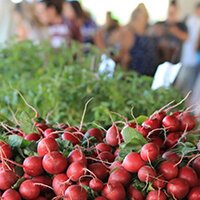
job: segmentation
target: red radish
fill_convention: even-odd
[[[180,138],[182,134],[183,133],[177,132],[172,132],[167,135],[165,143],[164,143],[167,148],[171,148],[172,147],[176,144],[177,144],[177,143]]]
[[[142,159],[140,155],[140,154],[133,152],[129,153],[124,159],[122,165],[126,170],[133,173],[138,172],[139,169],[147,163],[143,160]]]
[[[108,181],[109,183],[112,182],[118,182],[125,186],[127,186],[130,182],[132,177],[130,173],[125,169],[122,167],[118,168],[117,168],[112,171],[109,177]]]
[[[40,140],[41,136],[40,134],[36,133],[29,133],[31,134],[27,134],[24,138],[25,140],[32,141],[36,141]]]
[[[193,161],[192,166],[194,170],[195,168],[195,170],[199,177],[200,177],[200,157],[198,157]]]
[[[146,198],[146,200],[167,200],[167,197],[165,193],[161,190],[154,190],[150,192],[149,192]]]
[[[147,120],[143,122],[142,126],[146,128],[146,129],[150,129],[151,130],[157,129],[161,127],[161,121],[156,119],[147,119]]]
[[[174,198],[179,199],[177,200],[182,199],[188,194],[189,190],[189,186],[187,182],[183,179],[179,178],[175,178],[175,179],[170,180],[168,184],[167,185],[167,190],[168,194],[169,194]]]
[[[51,138],[45,138],[41,140],[38,144],[37,148],[37,152],[41,157],[46,155],[46,154],[51,152],[54,151],[58,151],[58,145],[55,139]]]
[[[35,126],[37,129],[39,133],[43,133],[43,131],[44,131],[48,128],[49,128],[46,124],[42,122],[41,123],[37,123],[36,121]]]
[[[42,174],[43,172],[42,162],[42,158],[37,156],[31,156],[29,157],[28,157],[24,160],[23,165],[23,169],[25,173],[31,176],[38,176]]]
[[[65,190],[70,186],[71,182],[70,183],[69,179],[66,174],[59,174],[55,176],[54,176],[52,184],[52,186],[56,195],[59,196],[64,196]]]
[[[75,132],[80,129],[78,127],[74,127],[70,126],[72,127],[66,127],[64,130],[67,132]]]
[[[156,145],[160,148],[162,147],[164,142],[163,139],[162,139],[158,136],[156,137],[151,137],[151,143],[155,144]]]
[[[47,200],[47,198],[40,196],[35,200]]]
[[[99,141],[99,142],[103,140],[103,134],[101,130],[97,128],[93,128],[89,129],[86,133],[86,136],[88,133],[89,136],[94,137]]]
[[[56,132],[55,134],[55,130],[51,128],[46,129],[43,133],[44,137],[49,137],[54,138],[54,139],[59,137],[59,136]]]
[[[43,157],[42,164],[45,171],[50,174],[57,174],[61,173],[65,171],[67,167],[67,159],[60,153],[56,151],[52,151],[54,152],[51,152],[47,154]]]
[[[65,140],[69,141],[74,145],[79,144],[82,138],[82,133],[78,132],[64,132],[62,135],[62,139]]]
[[[168,161],[174,162],[175,163],[179,162],[181,158],[180,157],[179,155],[174,152],[170,151],[166,151],[162,156],[162,158]]]
[[[163,175],[166,180],[170,180],[177,177],[178,175],[178,168],[175,164],[175,163],[169,161],[166,161],[162,162],[159,166],[159,173]]]
[[[69,186],[65,192],[65,196],[64,200],[66,199],[67,200],[87,200],[88,196],[86,190],[80,186],[78,185],[71,185],[73,186]]]
[[[85,166],[85,164],[81,162],[74,162],[70,164],[68,168],[66,173],[70,180],[74,181],[78,181],[80,178],[81,177],[86,173]]]
[[[97,177],[98,178],[101,180],[103,180],[107,178],[108,174],[108,169],[101,163],[92,163],[94,164],[90,164],[88,167],[88,169],[94,173]]]
[[[98,156],[99,159],[103,161],[110,162],[110,163],[114,161],[115,157],[111,152],[104,151],[106,152],[101,152]]]
[[[108,144],[114,147],[118,146],[120,143],[120,134],[118,129],[116,125],[114,123],[107,131],[106,135],[106,139],[105,137],[107,144]]]
[[[121,161],[114,161],[109,168],[111,170],[115,170],[113,169],[120,168],[122,164],[122,162]]]
[[[156,171],[151,167],[146,165],[146,166],[141,167],[138,172],[138,174],[137,174],[140,181],[143,182],[149,182],[153,181],[156,176]]]
[[[10,159],[12,156],[12,150],[10,146],[6,143],[2,141],[0,141],[0,160],[2,160],[4,158]]]
[[[89,177],[83,177],[82,179],[82,176],[80,180],[79,178],[78,185],[83,186],[88,186],[89,188],[89,182],[93,179]]]
[[[69,153],[68,160],[71,165],[71,163],[76,161],[83,162],[86,166],[87,162],[86,158],[83,152],[79,149],[77,149],[73,150],[70,154]]]
[[[101,191],[102,190],[104,186],[103,182],[99,179],[93,178],[94,179],[90,180],[89,185],[89,187],[95,191]]]
[[[179,115],[179,119],[181,123],[181,125],[180,129],[183,131],[189,131],[193,129],[195,127],[196,123],[195,117],[189,113],[185,112],[184,112]]]
[[[193,168],[186,166],[181,168],[180,167],[178,177],[183,179],[187,181],[190,187],[192,187],[197,186],[198,182],[198,177],[196,173],[193,169]]]
[[[161,112],[156,112],[152,115],[151,115],[150,119],[156,119],[161,122],[164,118],[166,116],[166,112],[164,111],[159,111]]]
[[[151,130],[142,126],[138,126],[137,128],[136,126],[136,130],[140,133],[142,134],[140,135],[143,135],[145,137],[148,135]]]
[[[0,162],[0,171],[13,171],[14,173],[15,170],[14,165],[11,164],[6,162],[2,162],[1,164]]]
[[[153,181],[153,187],[156,189],[163,189],[165,187],[166,183],[166,181],[162,175],[160,175],[160,176],[155,178]]]
[[[1,199],[4,200],[21,200],[20,194],[15,190],[11,189],[7,189],[9,190],[6,190],[3,194]]]
[[[197,144],[197,148],[200,152],[200,139],[199,142]]]
[[[168,116],[167,116],[163,119],[162,123],[163,127],[169,131],[170,132],[175,132],[180,130],[180,121],[177,119],[178,118],[172,115]]]
[[[117,148],[114,153],[114,156],[117,157],[118,157],[120,152],[120,148]]]
[[[129,122],[128,121],[127,126],[135,129],[137,125],[135,122]]]
[[[35,184],[32,180],[24,180],[26,181],[22,182],[19,188],[19,192],[22,197],[23,198],[28,200],[37,199],[38,196],[39,198],[40,191],[39,187],[36,185]]]
[[[8,189],[12,187],[11,186],[17,181],[17,175],[12,171],[0,171],[0,190],[4,190],[3,191]]]
[[[152,161],[156,160],[159,154],[159,150],[158,146],[153,143],[148,143],[144,145],[141,150],[140,155],[143,160],[146,161],[152,162]]]
[[[105,197],[99,196],[100,197],[96,197],[95,200],[107,200]]]
[[[126,193],[124,188],[122,184],[116,182],[114,183],[107,183],[104,187],[101,194],[103,195],[101,196],[103,196],[109,200],[123,200],[125,199]]]
[[[40,187],[41,192],[46,192],[48,191],[49,193],[49,188],[47,187],[46,186],[51,186],[52,184],[52,180],[49,176],[45,175],[41,176],[33,177],[32,180],[34,183],[38,183],[39,189]],[[43,186],[39,184],[42,184],[47,185],[45,186]]]
[[[190,190],[192,191],[190,191],[187,199],[190,200],[199,200],[200,198],[200,186],[196,187],[195,187]]]
[[[97,151],[98,152],[102,152],[106,151],[111,152],[112,151],[112,147],[110,145],[103,143],[98,143],[95,147]]]
[[[144,200],[145,199],[143,193],[140,191],[134,188],[134,186],[130,185],[128,188],[127,194],[130,199],[139,200]]]

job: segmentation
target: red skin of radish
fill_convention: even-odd
[[[59,196],[64,196],[65,192],[65,191],[71,184],[70,180],[68,183],[68,181],[69,179],[66,174],[59,174],[55,176],[54,176],[52,184],[52,186],[56,195]]]
[[[153,187],[156,189],[163,189],[166,185],[166,181],[162,175],[158,177],[153,180]]]
[[[183,133],[177,132],[172,132],[168,134],[166,138],[165,145],[167,148],[171,148],[172,147],[176,144],[177,144],[177,143],[180,138],[182,134]]]
[[[99,196],[100,197],[96,197],[95,200],[107,200],[105,197]]]
[[[197,148],[200,152],[200,139],[197,145]]]
[[[76,127],[66,127],[64,130],[68,132],[75,132],[80,128]]]
[[[107,144],[109,144],[111,146],[115,147],[119,145],[120,143],[120,134],[118,129],[116,125],[114,124],[107,130],[106,135],[106,139],[105,137]]]
[[[137,128],[136,126],[136,130],[140,133],[142,134],[140,135],[143,135],[145,137],[148,135],[151,130],[142,126],[138,126]]]
[[[99,159],[103,161],[110,162],[110,163],[114,161],[115,157],[111,152],[101,152],[98,156]]]
[[[17,175],[12,171],[0,171],[0,190],[4,190],[3,191],[8,189],[12,187],[11,186],[17,181]]]
[[[68,168],[66,173],[70,180],[75,181],[75,182],[79,180],[81,176],[82,178],[83,174],[84,176],[86,172],[85,169],[85,165],[81,162],[74,162],[70,164]]]
[[[167,193],[171,195],[173,197],[179,200],[185,198],[189,191],[189,186],[186,180],[180,178],[176,178],[171,180],[170,180],[168,184],[167,185]]]
[[[80,186],[78,185],[71,185],[73,186],[69,186],[65,192],[65,195],[64,200],[87,200],[88,196],[86,190]]]
[[[96,128],[92,128],[90,129],[85,133],[92,137],[95,137],[99,142],[103,141],[103,133],[100,129]]]
[[[42,164],[45,171],[50,174],[57,174],[61,173],[65,171],[67,167],[67,159],[60,153],[56,151],[52,152],[51,152],[47,154],[43,157]]]
[[[122,164],[122,162],[121,161],[114,161],[109,168],[111,170],[115,170],[113,169],[120,168]]]
[[[187,199],[190,200],[199,200],[200,198],[200,186],[196,187],[195,187],[190,190],[192,191],[190,191]]]
[[[12,156],[12,150],[10,146],[6,143],[2,141],[0,141],[0,161],[3,157],[4,158],[10,159]]]
[[[47,200],[47,198],[40,196],[35,200]]]
[[[15,170],[14,165],[11,165],[13,164],[2,162],[4,163],[0,163],[0,171],[13,171],[14,173]]]
[[[130,185],[128,188],[127,194],[129,198],[129,199],[140,200],[144,200],[145,198],[143,194],[141,194],[143,193],[138,190],[133,187],[135,186]]]
[[[163,139],[162,139],[159,137],[151,137],[151,143],[153,143],[159,147],[160,149],[162,147],[164,142]]]
[[[138,172],[139,169],[147,163],[143,160],[142,159],[140,155],[140,154],[133,152],[129,153],[124,159],[122,165],[126,170],[133,173]]]
[[[162,162],[159,166],[159,173],[163,175],[166,180],[170,180],[176,178],[178,175],[178,167],[174,165],[176,164],[174,163],[169,161],[166,161]]]
[[[138,172],[138,174],[137,174],[140,181],[143,182],[151,182],[155,179],[153,178],[156,177],[156,171],[151,167],[146,165],[146,166],[141,167]]]
[[[126,186],[130,183],[132,176],[127,170],[122,167],[114,169],[114,171],[112,171],[109,177],[108,182],[109,183],[114,182],[118,182],[125,186]]]
[[[117,148],[114,153],[114,157],[118,157],[119,156],[120,148]]]
[[[128,122],[127,125],[128,127],[133,128],[135,129],[137,124],[133,122]]]
[[[17,191],[12,189],[7,189],[9,190],[6,190],[3,194],[1,199],[4,200],[21,200],[21,196],[20,195]]]
[[[90,182],[92,178],[88,177],[84,177],[79,180],[78,185],[83,186],[88,186],[89,188],[89,182]]]
[[[49,128],[45,123],[37,123],[36,121],[35,126],[37,129],[39,133],[44,133],[42,132]]]
[[[157,158],[159,154],[159,150],[158,146],[153,143],[148,143],[144,145],[141,149],[140,155],[143,160],[146,161],[151,161],[151,162],[157,159]]]
[[[147,120],[143,122],[142,126],[148,129],[152,130],[157,129],[161,127],[161,121],[160,121],[156,119],[147,119]]]
[[[88,169],[94,173],[97,177],[98,179],[103,180],[107,178],[108,176],[108,169],[101,163],[93,163],[92,165],[91,163],[88,167]]]
[[[149,192],[146,198],[146,200],[167,200],[167,197],[164,192],[160,190],[161,191],[157,190],[152,190],[154,191]]]
[[[200,177],[200,157],[198,157],[193,161],[192,166],[194,170],[195,170],[199,177]]]
[[[196,125],[196,121],[194,116],[189,113],[185,112],[181,114],[180,113],[179,119],[181,123],[180,129],[182,130],[180,131],[186,131],[184,130],[188,131],[192,130],[195,126]]]
[[[40,154],[38,155],[42,157],[49,153],[53,151],[58,151],[58,145],[55,139],[51,138],[45,138],[41,140],[38,144],[37,149],[37,153]]]
[[[178,177],[183,179],[187,181],[190,187],[192,187],[197,186],[198,182],[198,178],[197,174],[194,170],[193,168],[186,166],[181,168],[180,167]]]
[[[21,184],[19,188],[19,192],[21,196],[25,199],[30,200],[37,199],[35,198],[39,197],[40,191],[40,189],[37,185],[36,186],[32,180],[26,180],[22,183]]]
[[[76,161],[83,162],[86,166],[87,162],[86,158],[83,152],[79,149],[76,149],[74,150],[69,154],[68,159],[69,164],[71,164],[71,163]]]
[[[59,135],[55,133],[55,130],[51,128],[46,129],[43,133],[44,137],[47,138],[45,137],[50,137],[55,139],[59,137]]]
[[[164,118],[166,116],[166,112],[164,111],[159,111],[161,112],[157,112],[153,114],[150,118],[151,119],[156,119],[161,122]]]
[[[74,133],[68,132],[66,132],[62,134],[62,139],[65,140],[69,141],[74,145],[79,144],[82,138],[82,137],[81,133],[77,132],[72,132]]]
[[[163,119],[162,123],[163,127],[169,131],[170,132],[175,132],[180,130],[180,121],[177,119],[178,118],[172,115],[168,116],[167,116]]]
[[[120,183],[115,182],[113,183],[107,183],[104,187],[101,193],[101,195],[109,200],[124,200],[126,195],[125,189],[124,188],[122,184]]]
[[[27,134],[24,138],[25,140],[32,141],[39,141],[41,137],[42,136],[37,133],[29,133],[31,134]]]
[[[95,191],[101,191],[103,189],[104,185],[104,184],[100,179],[92,178],[94,179],[90,180],[89,185],[89,187]]]
[[[52,180],[49,176],[45,175],[41,176],[33,177],[32,180],[34,183],[39,183],[49,186],[53,185],[52,184]],[[43,192],[49,192],[50,189],[44,186],[42,186],[38,185],[42,193]]]
[[[24,160],[23,165],[24,166],[23,169],[25,173],[29,175],[35,177],[33,176],[38,176],[42,174],[43,172],[42,162],[42,158],[37,156],[32,156],[28,157]]]
[[[110,145],[103,143],[98,143],[95,148],[96,148],[97,152],[102,152],[106,151],[111,152],[112,151],[112,147]]]
[[[180,156],[174,152],[168,151],[167,151],[162,155],[162,159],[163,158],[168,161],[170,161],[176,163],[180,161]]]

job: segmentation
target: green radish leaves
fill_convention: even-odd
[[[124,158],[129,152],[134,151],[138,152],[141,148],[143,145],[147,143],[146,139],[137,131],[134,129],[129,127],[125,127],[122,131],[122,136],[124,141],[125,142],[120,145],[120,149],[119,156],[122,158]]]

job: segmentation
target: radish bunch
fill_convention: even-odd
[[[145,200],[161,200],[172,199],[179,200],[183,199],[194,200],[200,199],[200,149],[198,133],[198,124],[196,119],[193,115],[186,111],[178,111],[170,113],[166,110],[159,110],[149,117],[139,122],[139,120],[120,122],[114,122],[107,130],[93,127],[88,129],[84,127],[69,126],[65,124],[48,124],[43,120],[39,118],[34,122],[35,132],[27,134],[18,127],[2,126],[2,136],[0,142],[0,191],[1,199],[8,200],[46,200],[50,199],[71,200],[124,200],[128,199]]]

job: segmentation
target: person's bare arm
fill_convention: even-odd
[[[103,38],[103,34],[104,34],[103,30],[98,30],[100,31],[97,31],[94,37],[94,42],[97,47],[103,50],[106,49],[106,45]]]

